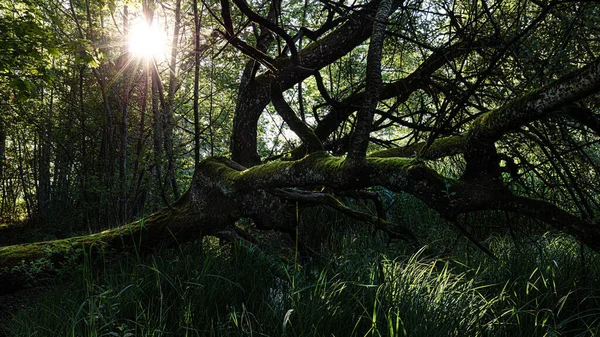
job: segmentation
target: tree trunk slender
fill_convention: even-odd
[[[121,114],[119,156],[119,184],[120,188],[119,201],[119,222],[124,224],[127,218],[129,199],[127,193],[132,184],[128,180],[127,159],[129,115],[129,93],[131,85],[131,74],[128,65],[130,56],[126,42],[128,38],[129,30],[129,17],[128,6],[126,3],[123,8],[123,27],[124,35],[122,39],[124,43],[122,50],[124,57],[119,58],[125,62],[120,62],[119,68],[123,70],[123,82],[120,105]]]
[[[180,195],[175,173],[175,168],[176,164],[174,150],[175,152],[173,135],[175,126],[174,109],[174,105],[175,95],[178,88],[177,67],[177,55],[181,23],[181,0],[177,0],[175,4],[175,17],[172,40],[170,64],[169,84],[167,98],[167,105],[165,109],[165,143],[167,162],[166,179],[173,193],[174,198],[178,199]]]
[[[199,165],[200,161],[200,128],[199,105],[200,57],[200,15],[198,9],[198,0],[193,0],[194,30],[194,83],[193,102],[194,124],[194,158],[195,166]]]
[[[3,171],[5,159],[5,155],[6,143],[7,133],[3,116],[4,115],[0,114],[0,181],[3,181]]]
[[[367,79],[365,92],[367,93],[361,108],[358,112],[356,126],[352,137],[352,141],[348,155],[348,166],[353,170],[357,170],[365,165],[366,156],[374,113],[378,103],[382,84],[381,65],[383,44],[385,37],[385,31],[389,14],[391,10],[392,0],[382,0],[379,5],[373,26],[367,57],[366,74]]]

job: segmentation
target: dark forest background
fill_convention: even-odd
[[[600,137],[600,5],[594,1],[485,0],[374,0],[370,1],[194,0],[136,1],[56,0],[0,1],[0,295],[1,324],[8,335],[89,336],[237,335],[244,336],[592,336],[600,328]]]

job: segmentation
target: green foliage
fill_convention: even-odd
[[[480,280],[485,284],[496,284],[496,290],[502,286],[502,291],[493,307],[494,315],[491,325],[495,336],[546,336],[565,335],[574,336],[595,335],[600,332],[600,290],[598,286],[600,279],[600,259],[597,254],[585,249],[573,238],[546,233],[530,244],[520,244],[509,238],[496,236],[491,238],[489,244],[490,249],[499,259],[493,262],[488,256],[481,254],[472,256],[471,265],[479,265],[481,269],[477,270]],[[495,326],[503,327],[497,332]]]
[[[0,31],[3,32],[0,37],[0,85],[6,83],[14,92],[16,99],[21,100],[31,97],[37,93],[37,81],[49,83],[54,79],[54,73],[51,69],[51,58],[56,57],[60,54],[55,37],[47,28],[47,24],[54,24],[59,28],[60,22],[56,21],[54,16],[45,12],[33,3],[27,2],[18,2],[0,1]],[[8,100],[9,97],[0,96],[1,100]]]
[[[291,265],[255,248],[238,244],[221,247],[211,240],[184,246],[178,250],[158,251],[152,256],[141,260],[134,255],[126,255],[96,270],[89,262],[72,275],[75,285],[59,285],[40,300],[35,309],[21,310],[8,326],[11,335],[18,336],[154,336],[162,335],[213,336],[547,336],[563,335],[580,336],[598,334],[600,283],[600,258],[587,252],[585,260],[581,260],[579,246],[571,239],[560,236],[544,235],[532,244],[518,244],[506,238],[495,237],[490,240],[490,248],[500,259],[495,261],[479,251],[459,250],[460,257],[445,260],[425,257],[422,250],[416,254],[393,257],[382,248],[368,248],[362,238],[354,238],[354,243],[331,254],[331,259]]]

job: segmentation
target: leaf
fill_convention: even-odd
[[[28,80],[20,78],[21,77],[14,77],[10,82],[10,87],[13,88],[16,92],[16,97],[18,100],[22,100],[28,98],[32,96],[32,90],[34,86],[32,82]]]
[[[75,62],[78,64],[83,64],[88,66],[92,68],[95,68],[99,66],[99,61],[91,54],[86,51],[80,50],[80,51],[76,53]]]
[[[47,50],[49,55],[57,57],[60,56],[60,52],[58,48],[56,47],[48,47]]]

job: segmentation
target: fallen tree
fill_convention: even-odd
[[[382,186],[397,192],[407,192],[419,198],[446,218],[452,220],[461,214],[481,210],[506,210],[537,218],[571,234],[595,250],[600,250],[600,226],[577,217],[547,202],[518,196],[513,194],[501,185],[490,185],[480,181],[469,182],[449,179],[440,175],[420,162],[407,158],[369,158],[359,174],[351,174],[347,169],[343,158],[333,157],[324,152],[315,152],[298,161],[270,163],[243,170],[239,165],[224,158],[210,158],[203,161],[197,168],[189,191],[175,204],[139,221],[117,228],[91,235],[60,240],[12,246],[0,248],[0,283],[2,292],[12,291],[25,285],[32,280],[32,268],[39,272],[54,271],[79,249],[97,255],[106,250],[134,250],[143,251],[154,248],[158,245],[173,245],[198,238],[202,235],[215,235],[228,231],[236,231],[235,221],[241,218],[252,218],[259,229],[273,229],[285,232],[293,232],[295,224],[285,201],[312,202],[332,206],[323,199],[335,200],[333,196],[327,196],[321,193],[306,191],[302,194],[283,189],[291,186],[298,187],[325,186],[335,190],[352,190],[373,186]],[[396,237],[409,238],[414,237],[406,228],[391,225],[379,228]],[[372,222],[385,221],[373,215]]]
[[[490,67],[469,89],[457,94],[432,79],[434,73],[454,59],[478,50],[498,39],[486,38],[452,43],[431,53],[413,73],[398,81],[383,84],[381,60],[388,16],[401,6],[398,1],[384,0],[371,2],[349,13],[344,24],[329,26],[330,33],[302,50],[291,49],[289,58],[284,51],[275,59],[265,55],[266,47],[252,47],[240,40],[231,27],[229,3],[222,1],[223,38],[251,58],[243,75],[234,121],[231,147],[232,159],[211,156],[197,164],[189,190],[175,203],[142,220],[97,234],[61,240],[0,248],[0,292],[21,287],[32,278],[31,269],[53,272],[77,250],[98,254],[108,249],[143,251],[161,245],[173,245],[205,235],[217,235],[229,231],[239,231],[234,223],[241,218],[251,218],[258,229],[272,229],[287,233],[295,232],[293,204],[324,205],[372,225],[392,236],[418,245],[418,239],[405,225],[388,223],[383,212],[374,215],[357,212],[343,205],[335,195],[378,186],[394,191],[412,194],[445,218],[454,221],[459,215],[483,210],[505,210],[538,219],[572,235],[595,251],[600,251],[600,230],[594,196],[588,196],[560,157],[561,152],[540,132],[532,132],[537,125],[567,126],[576,125],[582,134],[598,136],[600,115],[584,101],[600,91],[600,60],[596,59],[548,84],[494,108],[478,107],[478,113],[466,112],[460,122],[453,123],[460,109],[466,110],[467,101],[495,68],[497,61],[490,61]],[[516,146],[503,149],[512,137],[525,137],[545,151],[553,169],[549,176],[557,175],[569,198],[569,204],[539,197],[509,186],[508,182],[541,164],[531,163]],[[343,56],[370,37],[364,89],[350,95],[341,101],[334,101],[324,89],[318,70]],[[257,149],[257,121],[269,102],[303,143],[291,153],[296,160],[279,160],[261,164]],[[379,102],[395,97],[400,105],[419,90],[427,90],[429,95],[449,96],[459,108],[435,115],[435,124],[408,122],[390,112],[378,111]],[[283,97],[283,91],[313,75],[326,102],[332,109],[315,128],[299,118]],[[393,146],[367,155],[368,146],[378,125],[387,120],[429,135],[404,146]],[[445,176],[431,168],[430,161],[461,155],[465,166],[460,178]],[[346,120],[353,125],[342,145],[346,156],[334,156],[324,150],[327,139]],[[286,32],[262,19],[241,1],[234,1],[246,16],[263,27],[263,36],[275,34],[291,45],[293,40]],[[505,40],[496,57],[500,57],[553,10],[556,3],[540,9],[540,14],[526,28]],[[592,158],[587,161],[591,177],[599,177],[598,163]],[[541,174],[538,179],[549,186],[553,181]],[[455,34],[467,40],[466,28]],[[259,64],[267,70],[257,76]]]

